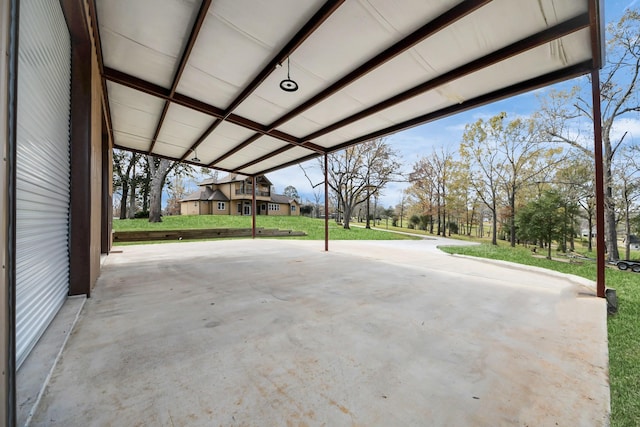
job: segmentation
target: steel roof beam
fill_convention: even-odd
[[[178,64],[178,68],[175,73],[169,95],[169,99],[166,100],[152,139],[149,150],[150,155],[153,150],[167,114],[170,103],[170,99],[174,96],[181,77],[187,63],[192,50],[211,4],[211,0],[203,0],[192,28],[186,45]]]

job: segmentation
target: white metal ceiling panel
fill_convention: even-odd
[[[361,135],[365,134],[394,125],[396,122],[390,120],[380,114],[364,120],[358,121],[317,138],[313,140],[314,143],[326,148],[330,148],[341,143],[355,138]]]
[[[395,95],[411,88],[422,82],[429,80],[438,75],[434,70],[430,69],[414,51],[410,51],[395,58],[395,59],[371,72],[359,80],[345,88],[345,92],[365,105],[369,106],[374,105]]]
[[[155,144],[152,154],[163,156],[176,159],[181,159],[187,150],[188,147],[183,146],[165,142],[158,140]]]
[[[257,159],[289,144],[285,142],[269,136],[262,136],[249,146],[240,150],[216,166],[227,169],[234,169],[247,163]]]
[[[322,90],[328,87],[330,83],[304,68],[300,67],[293,56],[289,63],[290,77],[298,83],[299,89],[295,92],[285,92],[280,87],[280,82],[287,78],[287,63],[276,69],[256,90],[253,95],[243,102],[236,110],[239,115],[264,124],[270,124],[286,112],[292,109]]]
[[[182,157],[185,153],[213,122],[214,118],[208,115],[194,111],[188,108],[175,104],[171,104],[168,110],[156,143],[152,153],[172,157],[175,155],[168,153],[176,153],[175,147],[179,148],[178,152],[182,153],[176,157]]]
[[[204,164],[209,164],[238,145],[245,140],[252,136],[254,132],[245,128],[226,122],[222,122],[200,145],[197,150],[198,157],[202,160]]]
[[[137,151],[146,151],[149,149],[151,142],[151,138],[144,138],[114,129],[113,134],[115,144],[121,147],[126,148]]]
[[[379,7],[385,10],[385,6],[365,1],[357,2],[347,2],[291,56],[289,74],[299,85],[299,90],[294,93],[283,92],[279,86],[280,81],[287,78],[287,63],[275,70],[255,92],[253,96],[246,100],[237,110],[238,114],[262,123],[271,123],[281,116],[283,110],[290,110],[318,93],[351,71],[355,64],[360,65],[414,30],[449,8],[457,2],[445,1],[431,2],[405,0],[397,2],[401,8],[411,10],[408,20],[396,26],[391,24],[378,12]],[[341,103],[337,110],[348,107],[343,101],[349,98],[344,96],[334,102]],[[334,105],[326,105],[318,108],[337,112]],[[317,117],[311,120],[326,124],[328,119]]]
[[[178,92],[218,107],[224,109],[242,90],[269,62],[282,47],[309,18],[323,2],[317,1],[300,2],[293,0],[277,0],[266,2],[254,2],[248,3],[235,0],[224,0],[213,3],[205,20],[178,89]]]
[[[580,9],[566,11],[569,15],[561,16],[557,13],[551,16],[544,12],[539,2],[504,0],[494,0],[474,13],[453,24],[446,30],[438,33],[416,46],[413,50],[429,68],[441,74],[528,36],[535,34],[558,23],[574,17],[580,13]],[[503,18],[509,15],[509,19]]]
[[[107,87],[109,94],[109,102],[114,132],[133,136],[141,139],[145,139],[150,142],[157,126],[164,104],[162,99],[144,93],[112,82],[108,82]],[[117,138],[115,138],[115,144],[128,147],[125,143]]]
[[[335,95],[306,111],[299,118],[279,128],[299,137],[302,130],[305,135],[319,129],[332,122],[338,121],[364,108],[378,103],[465,63],[499,49],[508,44],[534,34],[547,28],[546,23],[554,24],[558,21],[574,17],[579,10],[571,8],[562,16],[555,15],[552,20],[546,16],[538,4],[527,3],[525,18],[515,13],[524,6],[509,0],[495,0],[476,13],[466,17],[451,26],[450,30],[439,32],[421,44],[371,72],[347,87],[344,92]],[[409,114],[424,109],[426,99],[422,99],[419,106],[417,102],[407,102],[402,110],[412,109]],[[509,20],[505,25],[497,26],[496,20],[500,15],[498,11],[516,16],[518,19]],[[464,100],[449,93],[448,98],[455,104]],[[432,110],[449,104],[438,99]],[[356,99],[361,103],[359,109],[352,99]],[[372,129],[372,125],[358,127],[362,129]],[[306,121],[299,121],[303,115]],[[404,120],[408,114],[402,114]]]
[[[175,73],[177,61],[187,39],[197,11],[199,2],[195,0],[110,0],[95,2],[99,19],[103,58],[104,65],[127,73],[166,88],[170,87]]]
[[[591,55],[589,44],[590,37],[589,30],[586,29],[552,42],[490,67],[439,88],[439,92],[450,99],[459,99],[465,101],[485,93],[554,71],[554,70],[578,63],[589,59]],[[483,81],[482,88],[478,88],[476,81]]]
[[[240,172],[248,175],[255,174],[271,168],[277,167],[282,164],[284,164],[302,159],[314,153],[313,151],[300,147],[295,147],[285,152],[277,155],[269,159],[247,168]]]
[[[415,97],[368,118],[344,127],[314,140],[319,145],[329,148],[360,135],[367,134],[384,128],[452,105],[461,103],[481,95],[555,70],[584,61],[590,57],[589,42],[589,30],[585,29],[548,44],[536,48],[505,61]],[[482,81],[484,85],[478,86],[477,81]]]
[[[398,40],[402,38],[402,34],[397,31],[365,1],[346,1],[330,19],[321,27],[292,55],[292,59],[302,68],[312,72],[321,79],[333,82],[353,70],[355,64],[359,65],[365,62]],[[422,2],[423,6],[413,11],[414,15],[427,14],[432,9],[427,2]]]

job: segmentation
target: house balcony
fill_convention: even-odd
[[[235,195],[246,195],[251,196],[252,194],[252,190],[250,189],[236,189],[235,191]],[[270,191],[263,191],[259,190],[255,193],[257,197],[270,197]]]

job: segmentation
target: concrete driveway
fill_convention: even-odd
[[[330,253],[323,252],[323,242],[272,240],[237,240],[120,247],[108,259],[92,296],[85,305],[31,424],[46,426],[504,426],[607,426],[609,399],[605,300],[593,298],[593,291],[579,280],[523,268],[516,268],[440,253],[435,245],[457,242],[436,239],[417,241],[330,241]]]

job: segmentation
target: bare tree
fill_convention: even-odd
[[[325,183],[321,181],[315,184],[313,182],[302,165],[298,163],[298,165],[302,170],[307,180],[312,188],[312,192],[314,199],[313,205],[314,211],[314,217],[319,219],[320,215],[320,210],[322,195],[321,189],[316,190],[316,188]]]
[[[284,190],[283,194],[290,198],[291,199],[296,200],[299,204],[300,202],[300,197],[297,190],[294,186],[290,185],[288,185]]]
[[[497,170],[502,160],[498,151],[486,146],[486,142],[488,137],[488,127],[492,126],[480,118],[476,123],[466,125],[463,137],[463,141],[460,146],[461,161],[467,165],[470,176],[470,183],[478,196],[483,203],[490,211],[492,220],[492,244],[497,246],[497,221],[500,189]],[[493,121],[500,120],[493,117]]]
[[[129,205],[129,214],[134,215],[136,210],[131,208],[131,198],[134,201],[133,208],[135,208],[135,190],[140,177],[136,172],[136,166],[141,158],[139,154],[131,152],[115,149],[113,153],[113,159],[114,187],[121,189],[120,212],[119,216],[121,220],[128,218],[127,211]]]
[[[618,193],[621,206],[621,215],[624,220],[625,241],[625,259],[631,259],[630,245],[631,225],[631,219],[633,212],[633,208],[640,197],[640,161],[637,160],[640,153],[639,145],[634,147],[626,147],[621,152],[614,166],[614,172],[618,180],[615,190]]]
[[[370,196],[384,187],[396,175],[400,165],[397,154],[393,151],[382,137],[368,142],[350,147],[338,153],[332,153],[327,156],[328,160],[327,170],[328,174],[328,184],[337,198],[338,203],[342,208],[344,216],[343,228],[348,229],[354,206],[367,200]],[[324,169],[324,159],[320,159],[320,166]]]
[[[437,234],[441,234],[445,236],[447,228],[447,195],[449,174],[451,170],[453,159],[453,155],[444,149],[436,150],[434,149],[430,155],[422,158],[414,164],[413,169],[409,176],[409,180],[413,185],[408,189],[408,193],[416,198],[423,207],[423,215],[428,215],[430,224],[430,232],[433,232],[433,213],[436,213],[437,221]]]
[[[607,62],[601,71],[602,133],[603,151],[603,162],[605,193],[605,236],[608,258],[613,261],[620,258],[617,244],[616,215],[614,192],[615,179],[612,166],[619,148],[623,145],[626,133],[620,135],[613,132],[614,126],[621,119],[640,111],[640,101],[638,97],[638,79],[640,72],[640,13],[634,9],[628,9],[619,21],[608,26]],[[549,95],[542,100],[542,121],[546,126],[546,130],[552,141],[567,144],[581,151],[584,155],[593,160],[593,153],[590,142],[593,138],[589,135],[590,129],[586,130],[588,136],[583,136],[580,119],[585,119],[592,124],[593,120],[590,90],[591,82],[583,80],[584,85],[575,87],[568,91],[551,91]]]

